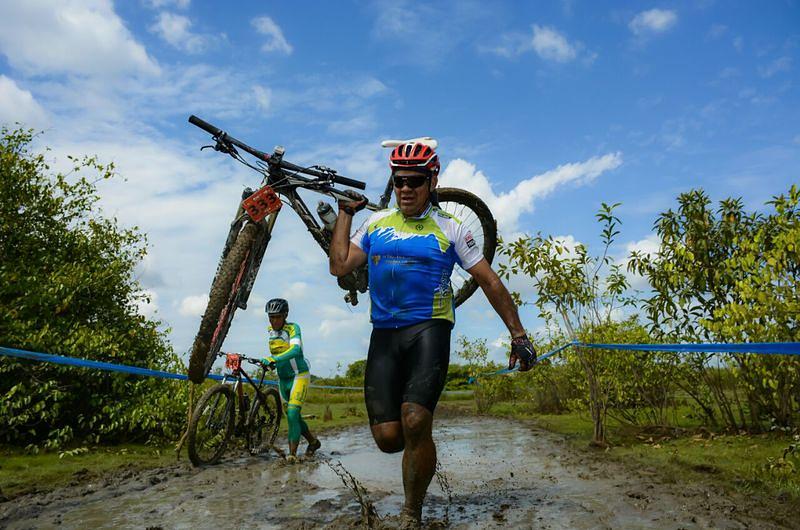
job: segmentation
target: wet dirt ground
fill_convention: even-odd
[[[800,515],[786,514],[756,498],[739,495],[727,496],[714,487],[702,484],[664,484],[655,472],[607,461],[602,455],[570,449],[564,438],[514,421],[491,418],[438,419],[434,427],[442,474],[432,482],[424,513],[425,525],[430,528],[649,528],[666,529],[699,528],[800,528]],[[323,447],[315,458],[292,466],[277,458],[232,455],[216,466],[195,470],[186,463],[140,472],[128,471],[43,494],[30,495],[0,504],[0,528],[284,528],[354,528],[363,526],[362,505],[369,502],[379,517],[372,520],[375,526],[393,528],[402,503],[401,454],[387,455],[376,450],[366,425],[323,436]],[[350,478],[356,478],[366,498],[359,502]]]

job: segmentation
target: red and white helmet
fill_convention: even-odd
[[[432,147],[426,143],[410,141],[399,145],[393,150],[390,156],[390,167],[393,172],[399,169],[418,169],[423,170],[429,173],[431,177],[438,175],[440,168],[440,164],[438,156]]]

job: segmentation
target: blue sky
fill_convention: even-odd
[[[376,197],[386,179],[386,154],[378,145],[382,138],[427,135],[439,138],[444,182],[478,192],[492,206],[504,236],[540,231],[593,245],[598,241],[594,214],[601,201],[622,203],[623,232],[613,253],[621,261],[630,249],[654,249],[653,221],[682,191],[701,186],[716,199],[740,195],[751,209],[798,182],[800,163],[800,7],[796,1],[750,2],[605,2],[571,1],[486,3],[480,2],[243,2],[227,5],[196,0],[62,1],[31,0],[24,2],[0,1],[0,123],[20,123],[46,131],[41,139],[56,167],[65,167],[66,155],[94,154],[116,163],[121,179],[101,187],[103,212],[148,233],[150,254],[139,270],[139,279],[154,301],[140,310],[163,320],[177,352],[189,348],[235,203],[242,187],[258,183],[257,175],[216,154],[198,149],[208,138],[185,121],[193,113],[264,149],[284,144],[289,161],[324,164],[370,184],[369,194]],[[254,354],[264,350],[263,300],[279,294],[290,298],[293,319],[301,324],[313,371],[323,376],[365,355],[369,331],[366,302],[351,311],[327,271],[326,260],[291,211],[281,215],[249,309],[238,316],[226,346]],[[505,330],[481,294],[460,310],[456,332],[498,344]],[[523,321],[531,331],[542,326],[531,309],[524,309]],[[521,278],[511,284],[529,298],[536,295]]]

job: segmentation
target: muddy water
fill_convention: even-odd
[[[763,528],[780,527],[736,502],[702,485],[659,484],[654,474],[632,469],[569,450],[562,438],[518,423],[488,418],[438,420],[435,434],[442,472],[450,491],[435,480],[430,489],[425,511],[426,524],[433,527],[623,528]],[[282,528],[347,527],[361,524],[361,507],[352,492],[327,462],[344,467],[361,485],[385,526],[391,527],[402,504],[401,455],[386,455],[376,451],[366,426],[323,437],[323,448],[315,459],[291,466],[275,458],[231,457],[219,466],[197,470],[183,464],[83,485],[42,496],[0,504],[0,527],[19,528]]]

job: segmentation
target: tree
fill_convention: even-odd
[[[508,258],[508,265],[500,264],[499,274],[507,279],[512,274],[520,274],[531,278],[538,295],[535,304],[541,317],[553,328],[561,328],[561,334],[571,339],[589,343],[618,342],[647,342],[647,334],[634,318],[618,324],[614,318],[615,310],[636,305],[636,299],[628,294],[629,283],[620,266],[609,256],[608,251],[619,232],[620,221],[613,213],[618,204],[610,205],[603,203],[596,217],[601,224],[602,253],[592,257],[583,243],[569,249],[564,241],[550,236],[524,236],[509,244],[502,244],[500,253]],[[581,391],[589,408],[594,426],[593,443],[603,446],[606,442],[606,421],[610,409],[647,408],[641,404],[641,388],[637,390],[628,374],[645,372],[645,364],[651,376],[643,385],[669,385],[671,364],[658,354],[644,356],[633,353],[575,347],[564,354],[567,361],[579,363],[584,375]],[[649,404],[663,409],[668,389],[650,394],[663,396],[660,402]],[[639,418],[628,414],[628,418]]]
[[[715,212],[708,196],[701,190],[693,190],[678,196],[678,208],[661,214],[654,226],[661,240],[659,252],[652,256],[639,253],[631,254],[630,269],[646,277],[652,288],[651,296],[645,299],[642,306],[648,317],[651,332],[657,339],[670,342],[689,341],[734,342],[797,341],[800,298],[798,247],[800,243],[800,224],[798,210],[800,195],[797,186],[792,186],[787,197],[782,195],[767,203],[776,210],[766,215],[758,212],[746,213],[741,199],[723,199]],[[682,387],[694,399],[712,425],[720,420],[731,430],[747,429],[760,430],[773,423],[785,426],[796,425],[800,398],[799,366],[796,358],[743,355],[717,355],[697,354],[684,357]]]
[[[113,177],[113,165],[104,166],[94,158],[70,159],[73,165],[70,173],[52,175],[43,155],[29,152],[33,136],[29,131],[0,129],[0,344],[11,347],[166,370],[183,370],[183,365],[167,343],[165,335],[158,329],[159,323],[141,316],[136,308],[146,297],[135,278],[134,267],[146,253],[145,238],[135,228],[125,229],[97,212],[98,195],[94,182]],[[0,357],[0,439],[5,442],[57,448],[75,438],[112,441],[132,437],[177,435],[185,416],[186,391],[172,382]]]

